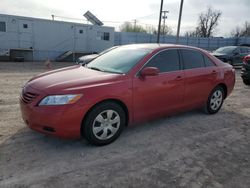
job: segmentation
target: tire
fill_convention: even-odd
[[[244,79],[243,78],[243,83],[246,85],[250,85],[250,80]]]
[[[124,111],[122,107],[116,103],[112,102],[105,102],[99,104],[93,108],[87,116],[83,124],[83,134],[89,143],[90,143],[94,145],[106,145],[111,143],[117,139],[120,135],[126,123],[126,116]]]
[[[225,97],[225,93],[224,89],[220,86],[218,86],[214,88],[210,94],[207,100],[207,102],[204,108],[204,111],[208,114],[213,114],[217,113],[220,109],[223,103]]]

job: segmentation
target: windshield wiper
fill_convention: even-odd
[[[120,72],[106,70],[100,69],[96,67],[92,67],[84,66],[86,67],[93,70],[104,72],[112,73],[119,74],[124,74]]]
[[[86,66],[87,68],[98,71],[102,71],[102,72],[104,71],[96,67],[90,67]]]

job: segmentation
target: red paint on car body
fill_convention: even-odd
[[[145,121],[159,117],[204,106],[210,93],[217,85],[222,84],[227,88],[227,97],[233,89],[235,81],[235,75],[233,67],[222,62],[205,51],[197,48],[177,45],[142,44],[144,45],[134,45],[135,49],[146,48],[153,50],[141,60],[126,74],[119,74],[96,71],[78,65],[44,73],[32,78],[24,87],[20,99],[21,110],[23,119],[31,129],[47,134],[67,138],[77,138],[81,136],[81,128],[82,122],[91,108],[102,101],[109,100],[113,100],[118,101],[126,107],[128,114],[128,124]],[[208,57],[215,65],[211,67],[205,67],[187,70],[184,69],[177,71],[162,73],[156,76],[149,76],[142,79],[139,74],[140,71],[150,58],[160,51],[166,49],[193,49],[200,52]],[[49,95],[62,95],[65,94],[82,94],[83,96],[76,103],[63,105],[51,106],[38,106],[39,102],[45,97]],[[53,128],[49,132],[46,127]]]

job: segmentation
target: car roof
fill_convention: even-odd
[[[165,48],[182,48],[197,49],[202,50],[200,49],[195,47],[183,45],[170,44],[152,43],[147,43],[143,44],[131,44],[119,46],[122,47],[132,48],[139,49],[149,49],[153,50]]]

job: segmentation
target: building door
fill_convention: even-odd
[[[19,21],[19,35],[18,46],[19,48],[28,49],[34,48],[34,42],[33,38],[34,40],[33,31],[33,25],[32,21],[21,19]]]
[[[79,52],[86,52],[87,50],[87,27],[85,26],[77,26],[79,25],[75,26],[74,39],[74,51]]]

